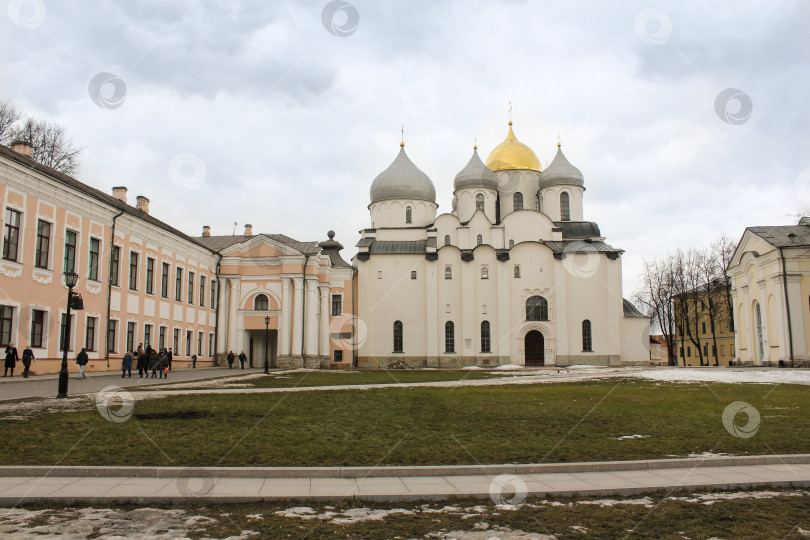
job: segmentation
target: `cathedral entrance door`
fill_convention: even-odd
[[[524,345],[525,355],[525,366],[544,366],[544,338],[541,332],[532,329],[525,337]]]

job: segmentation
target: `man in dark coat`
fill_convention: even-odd
[[[232,368],[235,358],[235,354],[231,351],[230,350],[227,356],[227,361],[229,369]]]
[[[23,374],[24,379],[29,377],[29,372],[32,361],[35,360],[34,354],[29,345],[23,350],[22,361],[24,367]]]
[[[133,359],[131,352],[127,351],[122,360],[122,378],[124,378],[128,373],[128,377],[131,378],[131,371]]]
[[[89,358],[86,352],[86,348],[82,348],[79,354],[77,355],[76,362],[79,366],[79,370],[78,379],[86,379],[87,377],[84,371],[85,367],[89,361]]]
[[[169,348],[167,354],[168,368],[170,372],[172,370],[172,366],[173,354],[172,348]]]
[[[243,369],[244,371],[245,364],[247,357],[244,351],[241,351],[239,357],[238,356],[240,363],[242,371]]]
[[[16,363],[19,359],[17,349],[15,348],[13,343],[9,343],[9,344],[5,351],[5,357],[4,368],[5,366],[4,377],[8,376],[9,370],[12,377],[15,366],[16,368]]]

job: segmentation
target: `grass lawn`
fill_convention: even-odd
[[[510,376],[502,373],[471,370],[375,370],[373,371],[347,371],[309,372],[272,375],[265,377],[244,381],[258,388],[272,388],[341,385],[382,384],[467,380],[489,379]]]
[[[656,383],[631,379],[616,379],[607,381],[482,387],[314,391],[270,394],[190,395],[138,401],[131,419],[121,423],[107,421],[95,410],[38,414],[26,420],[3,420],[3,464],[273,466],[453,464],[527,462],[559,462],[658,458],[704,452],[728,452],[736,455],[810,452],[810,394],[806,386],[786,385]],[[745,400],[761,413],[760,430],[751,438],[735,438],[723,427],[722,414],[728,403]],[[646,438],[615,440],[619,437],[637,434]]]

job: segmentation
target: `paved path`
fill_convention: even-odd
[[[589,470],[581,472],[554,472],[556,465],[536,465],[544,472],[515,474],[453,474],[426,476],[403,475],[393,476],[326,477],[319,475],[304,477],[283,477],[258,474],[248,477],[229,475],[227,469],[200,476],[175,476],[176,470],[165,476],[0,476],[0,506],[14,506],[25,503],[45,502],[70,504],[79,501],[94,503],[128,502],[145,503],[191,501],[220,502],[237,502],[292,499],[333,501],[349,498],[382,501],[437,500],[453,497],[491,498],[497,503],[510,503],[523,496],[634,495],[662,490],[747,489],[758,487],[810,487],[810,462],[805,455],[802,463],[790,463],[791,459],[783,455],[785,463],[713,466],[711,460],[694,460],[694,465],[687,467],[657,467],[665,459],[646,462],[647,467],[634,469],[608,464],[582,464],[622,470]],[[450,473],[464,470],[448,468]],[[239,469],[243,474],[251,469]],[[751,462],[741,458],[740,463]]]

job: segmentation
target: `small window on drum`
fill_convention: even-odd
[[[482,246],[483,240],[482,235],[479,234],[478,236],[477,234],[476,245],[480,246],[481,244]]]
[[[476,195],[476,210],[484,210],[484,198],[483,194],[480,194],[480,193]]]
[[[444,240],[444,245],[446,245],[446,246],[451,244],[451,240],[449,235],[445,235]]]
[[[409,206],[407,206],[406,209],[406,223],[412,223],[412,208]]]
[[[523,197],[522,193],[518,192],[513,195],[513,208],[515,211],[524,209],[523,208]]]

